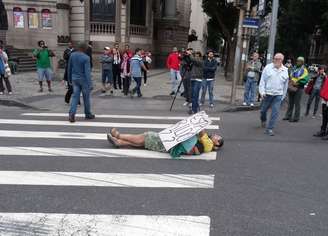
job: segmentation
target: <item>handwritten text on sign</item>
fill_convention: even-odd
[[[208,116],[204,111],[202,111],[181,121],[174,125],[164,130],[159,133],[160,138],[163,143],[164,146],[167,151],[178,144],[190,138],[206,128],[206,127],[212,123],[212,122]]]

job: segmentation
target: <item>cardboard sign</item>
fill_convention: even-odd
[[[212,122],[208,116],[204,111],[203,111],[193,115],[164,130],[159,133],[159,136],[166,150],[168,151],[173,147],[197,134],[211,124]]]

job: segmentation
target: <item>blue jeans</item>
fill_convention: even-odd
[[[77,106],[79,102],[81,92],[82,92],[84,104],[84,111],[86,116],[88,116],[92,115],[91,111],[90,110],[90,95],[91,89],[89,85],[85,82],[81,80],[74,80],[72,81],[73,87],[73,93],[70,111],[69,112],[70,115],[74,115],[76,114]]]
[[[244,101],[244,102],[248,104],[248,105],[255,102],[256,96],[257,80],[255,78],[251,77],[247,77],[246,83],[245,84]]]
[[[47,81],[51,81],[52,79],[52,72],[51,68],[39,68],[37,69],[38,79],[39,81],[43,81],[44,79],[45,77]]]
[[[271,107],[272,112],[271,113],[271,117],[269,122],[267,126],[267,129],[273,129],[279,116],[279,111],[281,106],[282,100],[282,96],[280,95],[276,96],[266,95],[264,99],[262,100],[261,109],[261,120],[262,122],[266,122],[267,120],[267,112]]]
[[[136,87],[132,90],[135,92],[137,92],[138,97],[139,96],[143,95],[141,93],[141,87],[142,77],[133,77],[133,78],[136,83]]]
[[[214,80],[205,80],[207,79],[203,80],[202,84],[202,88],[201,103],[203,104],[205,103],[205,99],[207,90],[208,88],[209,94],[209,102],[210,104],[214,104],[213,98],[214,99],[213,93],[214,85]]]
[[[199,111],[199,95],[202,84],[202,82],[200,81],[195,80],[191,80],[192,94],[192,110],[195,114],[196,113]]]
[[[177,91],[178,86],[182,78],[181,77],[180,71],[178,70],[170,69],[171,86],[172,88],[171,87],[172,92],[176,93]]]
[[[104,69],[106,70],[102,70],[102,82],[104,86],[106,83],[113,84],[113,72],[110,70]]]

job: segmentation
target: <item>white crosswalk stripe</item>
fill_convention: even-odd
[[[151,151],[136,149],[116,149],[76,148],[56,148],[34,147],[0,147],[0,156],[40,156],[44,157],[45,156],[80,157],[97,157],[122,158],[126,157],[133,158],[156,159],[171,159],[170,155],[166,153],[162,153]],[[217,155],[214,151],[210,153],[205,153],[201,155],[192,156],[188,155],[185,155],[180,158],[182,160],[205,160],[209,161],[211,160],[215,160]],[[0,135],[1,137],[1,130]],[[23,137],[26,138],[26,136]]]
[[[109,235],[132,236],[169,236],[173,235],[194,236],[208,236],[210,232],[210,218],[206,216],[189,216],[145,215],[91,215],[35,213],[0,213],[0,234],[8,236],[15,235],[22,235],[26,236],[33,235],[46,235],[50,236],[67,235],[91,235],[104,236]]]
[[[50,160],[60,157],[64,160],[74,161],[74,158],[94,158],[95,163],[99,158],[103,160],[128,158],[135,161],[143,159],[148,161],[165,160],[171,159],[170,154],[137,149],[115,149],[108,146],[95,148],[85,147],[90,141],[97,143],[107,143],[105,129],[103,133],[99,133],[99,127],[114,127],[131,129],[154,130],[167,128],[185,117],[113,115],[97,115],[104,121],[82,121],[72,124],[64,120],[58,120],[58,117],[64,117],[68,115],[61,113],[25,113],[21,115],[30,119],[0,119],[0,123],[7,127],[0,129],[0,156],[1,160],[13,157],[17,160],[28,161],[28,157],[48,158]],[[50,213],[0,213],[0,224],[8,227],[0,227],[0,235],[39,235],[58,235],[59,230],[62,235],[70,235],[74,232],[87,232],[91,235],[106,235],[109,231],[121,236],[163,236],[169,235],[210,236],[210,216],[197,216],[185,214],[177,215],[157,215],[150,212],[146,215],[126,215],[68,214],[61,212],[57,213],[55,208]],[[95,169],[80,171],[66,169],[53,171],[41,171],[36,168],[23,169],[19,166],[10,170],[2,169],[0,164],[0,186],[9,186],[42,187],[46,188],[55,187],[101,188],[118,189],[130,189],[134,191],[141,189],[177,189],[208,190],[213,189],[215,176],[211,173],[184,174],[175,172],[171,173],[164,172],[156,173],[150,169],[149,173],[126,172],[114,171],[116,173],[109,173]],[[196,156],[183,156],[179,159],[191,161],[212,161],[216,160],[217,153],[213,152]],[[15,146],[3,146],[1,140],[11,139]],[[215,130],[220,127],[213,123],[208,129]],[[75,143],[70,146],[69,140],[79,140],[79,144]],[[43,131],[49,126],[56,131]],[[47,146],[42,146],[43,140],[48,140]],[[217,117],[211,118],[214,122],[221,120]],[[65,132],[57,132],[57,128],[65,129]],[[155,123],[156,119],[167,123]],[[16,225],[16,229],[9,228]],[[20,227],[27,224],[29,227]],[[47,120],[40,118],[45,116]],[[37,162],[40,159],[32,159]],[[77,115],[78,118],[84,115]]]

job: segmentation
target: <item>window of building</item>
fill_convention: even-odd
[[[109,22],[115,22],[116,8],[116,1],[114,0],[90,0],[90,20],[93,21],[97,21],[104,22],[102,21]]]
[[[14,25],[15,28],[24,28],[24,13],[21,8],[17,7],[14,7],[13,9]]]
[[[145,26],[146,24],[146,16],[147,0],[131,0],[130,19],[130,24],[136,25],[140,25]]]
[[[52,22],[52,18],[51,11],[48,9],[43,9],[41,12],[41,20],[42,28],[47,29],[51,29],[53,26]]]
[[[38,27],[38,13],[37,13],[35,8],[28,8],[27,12],[28,18],[28,27],[32,29],[37,29]]]

